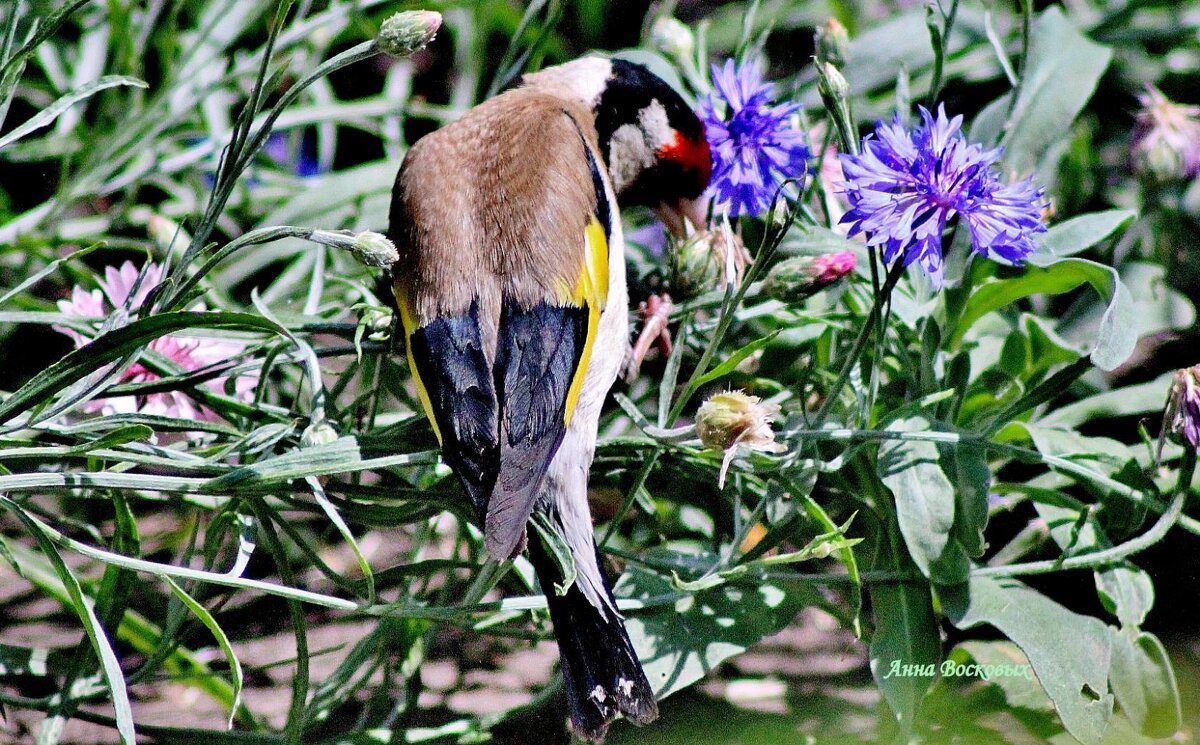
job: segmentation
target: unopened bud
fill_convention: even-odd
[[[695,419],[696,431],[704,447],[725,452],[718,482],[722,488],[726,473],[738,446],[764,452],[783,452],[787,447],[776,441],[771,425],[779,410],[777,405],[761,402],[759,398],[740,391],[729,391],[713,395],[700,406]]]
[[[371,231],[363,231],[356,235],[350,250],[364,264],[378,268],[389,268],[399,260],[398,252],[393,243],[384,235]]]
[[[804,256],[785,259],[771,268],[764,281],[763,292],[769,297],[787,303],[799,302],[811,296],[853,271],[856,266],[856,254],[852,251],[844,251],[839,253],[814,256]]]
[[[442,16],[437,11],[405,11],[394,14],[384,21],[376,38],[376,42],[380,50],[391,56],[399,58],[408,56],[423,48],[434,38],[442,23]]]
[[[701,295],[718,287],[722,274],[721,262],[712,248],[712,233],[704,230],[697,231],[670,251],[670,285],[672,295],[679,298],[688,299]]]
[[[671,251],[670,271],[670,283],[673,296],[688,300],[728,284],[736,284],[740,282],[746,266],[752,261],[740,237],[725,225],[719,225],[709,229],[696,231],[686,240],[679,244]]]
[[[850,86],[842,74],[835,65],[827,62],[817,64],[819,74],[818,83],[818,91],[828,106],[832,102],[843,102],[850,96]]]
[[[654,23],[651,36],[654,47],[665,54],[679,60],[690,59],[695,51],[695,40],[691,29],[675,18],[668,16],[661,16]]]
[[[314,230],[309,234],[308,239],[320,244],[349,251],[363,264],[377,268],[389,268],[400,258],[393,243],[384,235],[371,231],[365,231],[355,234],[345,231],[336,231]]]
[[[816,56],[818,63],[827,63],[839,68],[844,66],[848,56],[849,40],[847,29],[836,19],[830,18],[825,25],[818,28],[815,35],[815,42]]]
[[[337,431],[326,419],[322,418],[321,419],[312,421],[301,434],[301,447],[313,447],[333,443],[340,437]]]

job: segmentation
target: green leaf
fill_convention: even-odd
[[[48,125],[73,105],[103,90],[118,86],[149,87],[145,82],[132,77],[109,74],[76,89],[61,97],[20,125],[0,138],[0,150],[38,129]]]
[[[935,676],[941,657],[940,639],[929,585],[923,582],[873,582],[869,586],[875,629],[870,643],[869,656],[872,675],[906,735],[911,734],[921,703]],[[880,536],[879,546],[873,568],[877,570],[910,573],[916,567],[898,544],[894,525]]]
[[[649,681],[660,699],[692,684],[718,667],[722,662],[789,624],[801,608],[815,600],[808,588],[780,585],[768,579],[749,584],[726,584],[680,597],[673,605],[655,608],[627,615],[626,627]],[[613,590],[618,597],[643,599],[678,594],[669,578],[638,565],[630,565]],[[682,569],[694,569],[693,564],[714,565],[718,558],[709,554],[685,555],[665,549],[650,551],[647,559],[676,564]]]
[[[1074,290],[1084,284],[1090,284],[1107,302],[1090,354],[1092,361],[1103,370],[1112,370],[1129,358],[1137,342],[1132,298],[1114,269],[1095,262],[1076,258],[1056,259],[1034,255],[1029,261],[1022,276],[1012,279],[993,281],[978,287],[968,300],[948,342],[951,347],[957,346],[974,323],[984,316],[1021,299],[1040,294],[1063,294]]]
[[[923,575],[945,583],[959,582],[966,578],[970,566],[962,546],[951,538],[955,517],[956,496],[954,487],[940,467],[938,447],[935,443],[923,440],[896,439],[886,441],[880,446],[877,467],[879,478],[894,496],[897,520],[909,554]],[[888,427],[888,431],[924,431],[930,429],[928,421],[919,417],[895,421]]]
[[[175,312],[156,315],[141,319],[103,334],[88,344],[71,352],[24,385],[0,404],[0,422],[5,422],[37,405],[46,401],[54,394],[99,369],[104,365],[136,352],[151,341],[171,333],[191,328],[237,328],[263,330],[286,335],[287,331],[280,326],[254,314],[223,312]]]
[[[1008,706],[1040,712],[1053,713],[1053,703],[1036,681],[1028,679],[1022,675],[994,676],[989,682],[1002,690]],[[970,641],[961,643],[956,649],[966,652],[977,664],[998,666],[1002,665],[1019,666],[1029,666],[1028,659],[1022,650],[1010,641]]]
[[[1136,211],[1115,209],[1107,211],[1084,214],[1051,227],[1047,232],[1038,237],[1037,241],[1040,252],[1056,257],[1066,257],[1075,255],[1092,247],[1127,225],[1138,216]]]
[[[1076,428],[1083,424],[1097,419],[1114,418],[1159,412],[1163,410],[1174,373],[1166,373],[1152,381],[1102,392],[1048,412],[1039,422],[1044,425],[1066,428]]]
[[[690,388],[693,392],[705,385],[721,378],[734,371],[741,362],[766,346],[778,336],[782,329],[778,329],[765,337],[757,339],[736,350],[724,361],[697,380]]]
[[[51,539],[38,521],[31,519],[16,503],[0,495],[0,505],[7,509],[23,524],[36,541],[66,590],[72,608],[80,618],[89,641],[100,662],[103,675],[112,697],[117,729],[124,745],[136,745],[136,737],[130,702],[123,673],[107,633],[97,617],[93,601],[90,597],[85,596],[78,580],[59,554]]]
[[[955,489],[955,513],[952,534],[968,555],[974,557],[982,555],[987,546],[984,533],[988,517],[988,498],[992,477],[985,450],[969,444],[942,448],[942,461],[947,463],[946,472],[954,475]]]
[[[944,610],[953,624],[963,630],[986,624],[993,626],[1018,645],[1028,658],[1040,683],[1053,702],[1067,731],[1085,745],[1099,745],[1112,714],[1114,699],[1108,688],[1109,665],[1112,658],[1112,636],[1109,627],[1095,618],[1074,613],[1016,580],[974,576],[965,584],[940,590]]]
[[[241,695],[243,683],[243,674],[241,664],[226,634],[209,611],[169,577],[164,577],[175,595],[196,617],[208,629],[220,646],[230,667],[230,674],[234,695],[228,718],[227,727],[232,728],[234,720],[241,705]]]
[[[303,478],[402,465],[427,464],[436,463],[438,459],[437,451],[431,451],[370,458],[364,456],[356,438],[343,436],[331,443],[296,449],[234,470],[206,483],[205,490],[211,493],[259,492],[268,491],[280,484]]]
[[[1094,92],[1112,57],[1110,50],[1093,42],[1079,32],[1055,5],[1044,11],[1033,26],[1028,60],[1017,100],[1006,123],[1005,115],[1010,105],[1010,94],[992,103],[980,114],[970,132],[970,140],[991,143],[999,138],[1005,149],[1003,164],[1006,170],[1023,177],[1033,173],[1048,150],[1067,136],[1073,123]]]
[[[1119,631],[1113,629],[1113,654],[1110,680],[1113,692],[1122,711],[1142,734],[1158,738],[1170,737],[1178,732],[1182,724],[1181,705],[1175,676],[1171,662],[1161,642],[1154,635],[1129,628]]]
[[[1144,571],[1126,562],[1106,569],[1095,571],[1095,579],[1098,593],[1105,608],[1116,616],[1123,627],[1140,627],[1153,606],[1155,598],[1154,586],[1151,577]]]
[[[557,566],[562,580],[561,584],[555,582],[554,592],[559,596],[565,596],[577,577],[577,571],[571,550],[565,539],[544,513],[536,509],[532,516],[531,523],[547,551]]]

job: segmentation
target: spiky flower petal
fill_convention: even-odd
[[[849,225],[849,235],[865,234],[869,245],[881,247],[885,261],[902,260],[906,266],[915,261],[926,271],[934,285],[940,288],[943,281],[942,235],[949,221],[957,216],[968,226],[973,250],[981,256],[1019,265],[1035,248],[1034,235],[1045,230],[1041,215],[1044,206],[1043,191],[1028,180],[1006,186],[994,167],[1001,149],[986,150],[978,144],[968,143],[961,132],[962,116],[947,119],[944,106],[940,106],[936,117],[921,107],[922,124],[908,130],[897,116],[891,124],[879,123],[874,133],[864,139],[860,155],[842,155],[846,196],[851,206],[840,222]]]
[[[805,174],[810,153],[801,130],[793,123],[793,116],[801,107],[795,103],[773,104],[773,85],[764,82],[761,62],[753,59],[740,66],[728,59],[723,66],[712,65],[713,90],[700,104],[700,114],[704,122],[713,160],[712,188],[716,210],[727,212],[730,217],[760,215],[768,209],[780,186],[789,178],[802,178]]]
[[[1173,413],[1170,426],[1173,431],[1181,435],[1192,448],[1200,451],[1200,365],[1179,370],[1176,374],[1169,403],[1169,411]]]

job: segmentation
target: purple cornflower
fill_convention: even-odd
[[[973,251],[984,257],[997,257],[1011,264],[1020,264],[1035,248],[1033,235],[1046,229],[1041,219],[1043,191],[1028,180],[1010,185],[1003,184],[993,166],[1000,156],[1001,149],[985,150],[980,145],[967,142],[961,132],[962,116],[947,120],[943,105],[935,118],[921,107],[923,123],[910,130],[902,126],[898,114],[891,124],[878,123],[874,134],[863,139],[861,155],[840,155],[846,180],[844,192],[851,206],[840,222],[850,225],[849,235],[866,234],[868,245],[881,246],[886,263],[902,256],[905,267],[917,260],[938,289],[943,283],[942,235],[947,222],[958,214],[969,228]]]
[[[810,154],[802,132],[790,120],[800,107],[796,102],[773,105],[773,85],[764,82],[761,63],[755,59],[737,67],[733,60],[727,60],[723,66],[713,65],[712,74],[715,91],[700,102],[700,109],[713,159],[712,189],[717,211],[727,211],[730,217],[760,215],[768,209],[778,189],[785,179],[804,176]]]
[[[1181,434],[1193,449],[1200,450],[1200,365],[1179,370],[1176,374],[1168,407],[1169,416],[1174,416],[1170,424],[1172,429]]]

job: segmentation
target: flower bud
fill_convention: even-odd
[[[771,268],[766,277],[762,289],[767,296],[786,303],[800,302],[853,271],[856,266],[856,254],[848,250],[839,253],[814,256],[804,256],[785,259]]]
[[[1200,364],[1180,370],[1176,373],[1168,404],[1168,418],[1171,431],[1182,436],[1185,441],[1194,449],[1200,451]]]
[[[329,444],[334,442],[340,437],[337,431],[324,417],[311,422],[301,434],[301,446],[306,448]]]
[[[847,29],[836,19],[830,18],[824,26],[818,28],[815,35],[816,58],[819,64],[827,63],[839,68],[843,67],[848,56],[849,40]]]
[[[838,103],[846,101],[850,94],[850,86],[842,74],[835,65],[827,62],[816,65],[819,73],[818,84],[818,91],[828,107],[832,103]]]
[[[704,447],[725,452],[717,483],[723,488],[726,473],[739,445],[762,452],[781,452],[787,449],[784,445],[775,441],[771,425],[779,410],[777,405],[761,402],[759,398],[740,391],[729,391],[713,395],[700,406],[695,419],[696,431]]]
[[[423,48],[434,38],[442,23],[442,16],[437,11],[405,11],[394,14],[384,21],[376,38],[376,42],[380,50],[391,56],[399,58],[406,57]]]
[[[356,235],[350,250],[363,264],[378,268],[389,268],[399,260],[399,255],[393,243],[384,235],[371,231],[363,231]]]
[[[384,235],[371,231],[365,231],[355,234],[345,231],[336,231],[314,230],[308,236],[309,240],[324,245],[349,251],[365,265],[378,268],[389,268],[400,258],[393,243]]]
[[[720,225],[708,230],[698,230],[671,251],[670,260],[670,282],[672,295],[686,300],[731,283],[738,283],[751,259],[740,237],[726,226]]]
[[[660,16],[653,25],[651,36],[654,47],[665,54],[678,60],[690,59],[695,51],[695,40],[691,29],[681,22],[671,16]]]
[[[1151,85],[1139,99],[1143,108],[1137,115],[1132,133],[1130,159],[1133,170],[1140,176],[1154,182],[1170,182],[1200,177],[1200,118],[1200,107],[1181,106],[1171,101]]]
[[[721,273],[721,264],[711,245],[712,240],[710,231],[697,231],[681,243],[677,244],[670,253],[670,284],[672,295],[684,299],[696,297],[716,288],[720,284]]]

